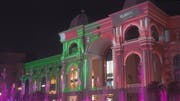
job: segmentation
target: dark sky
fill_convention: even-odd
[[[0,2],[0,52],[22,52],[27,54],[27,61],[36,59],[49,56],[60,53],[61,50],[59,40],[57,33],[62,31],[68,29],[69,24],[74,17],[79,14],[81,9],[84,9],[91,22],[107,17],[111,13],[121,10],[124,0],[20,0],[22,1],[14,0],[4,0],[4,2]],[[180,0],[154,0],[156,5],[157,5],[169,14],[172,15],[180,14]]]

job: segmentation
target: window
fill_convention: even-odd
[[[113,101],[113,94],[108,94],[104,97],[106,97],[106,101]]]
[[[54,78],[52,78],[50,82],[50,87],[49,94],[56,94],[56,79]]]
[[[180,77],[179,79],[180,75],[180,54],[176,54],[178,55],[174,56],[173,63],[175,75],[175,80],[180,81]]]
[[[159,41],[159,35],[157,30],[155,26],[152,26],[151,29],[151,34],[153,38],[155,41]]]
[[[112,49],[109,49],[106,55],[106,59],[105,63],[106,69],[106,86],[109,87],[113,87],[114,85],[114,70],[112,56]]]
[[[134,26],[131,26],[128,28],[127,29],[125,32],[125,40],[128,41],[128,40],[137,39],[139,36],[139,31],[138,27]]]
[[[91,96],[91,101],[114,101],[113,99],[114,95],[112,94],[96,94],[95,96],[95,94]],[[105,96],[105,100],[104,99]]]
[[[41,81],[41,92],[45,92],[46,90],[45,91],[46,83],[46,78],[44,76]]]
[[[77,44],[76,43],[72,43],[69,49],[69,53],[70,55],[76,53],[78,51]]]
[[[95,81],[94,70],[92,73],[92,79],[91,80],[92,84],[91,85],[93,89],[95,86]]]
[[[68,76],[69,74],[69,80],[68,84],[70,89],[77,89],[79,80],[78,75],[79,75],[78,72],[78,68],[77,67],[73,65],[70,69],[69,72]]]

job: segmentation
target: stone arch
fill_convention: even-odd
[[[129,55],[128,55],[125,61],[125,65],[126,75],[126,80],[127,84],[134,84],[141,83],[140,76],[140,67],[141,59],[139,55],[134,53],[133,53]]]
[[[140,36],[139,27],[136,25],[131,25],[127,27],[124,32],[124,40],[127,41],[139,38]]]
[[[67,75],[69,71],[72,66],[74,66],[78,67],[78,64],[74,62],[70,64],[69,64],[65,70],[65,72]]]
[[[132,51],[128,53],[127,53],[124,58],[125,62],[124,60],[124,66],[126,63],[126,61],[129,55],[133,54],[137,54],[140,58],[140,60],[142,60],[142,57],[140,53],[136,51]],[[141,62],[142,62],[143,61],[141,61]]]
[[[159,59],[161,64],[163,64],[163,58],[161,53],[157,51],[155,51],[154,49],[153,54],[156,54],[157,55]]]
[[[127,29],[131,26],[135,26],[139,28],[137,29],[141,29],[141,28],[138,23],[132,22],[133,23],[126,25],[128,26],[124,26],[123,31],[123,33],[125,33]]]
[[[106,70],[104,62],[105,59],[104,58],[108,52],[107,50],[112,47],[112,43],[111,41],[107,39],[100,38],[98,39],[89,46],[87,50],[87,54],[89,55],[88,59],[89,67],[90,65],[89,69],[90,73],[89,71],[91,77],[89,77],[89,81],[91,82],[91,87],[96,87],[105,86],[106,84],[106,72],[105,72]],[[93,83],[94,81],[94,85]]]
[[[112,42],[111,41],[107,39],[100,38],[95,41],[90,45],[89,46],[87,49],[87,53],[89,54],[100,55],[104,55],[105,52],[107,48],[108,48],[112,46]]]

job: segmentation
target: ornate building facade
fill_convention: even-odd
[[[26,74],[21,78],[25,85],[26,98],[35,101],[34,99],[43,99],[53,101],[127,101],[179,101],[180,99],[179,79],[180,75],[180,16],[170,16],[168,15],[152,3],[147,1],[111,14],[108,17],[89,24],[76,26],[59,33],[60,39],[63,45],[63,50],[62,54],[26,63],[25,66]],[[172,91],[176,88],[176,92]],[[79,15],[75,18],[81,17]],[[75,21],[71,22],[75,24]]]

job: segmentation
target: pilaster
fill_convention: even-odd
[[[140,46],[142,50],[142,66],[144,69],[144,86],[148,85],[152,80],[153,82],[153,76],[152,61],[152,42],[150,42],[146,37],[144,40],[143,38],[140,42]]]

